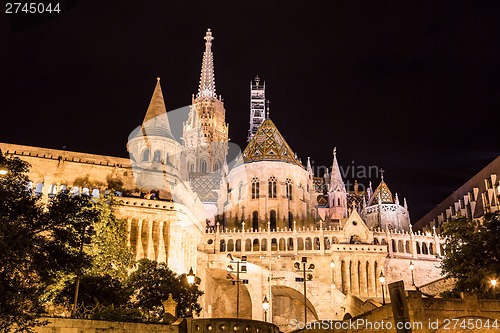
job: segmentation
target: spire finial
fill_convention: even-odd
[[[266,100],[267,109],[266,112],[266,119],[269,119],[269,115],[270,111],[269,110],[270,100]]]
[[[385,170],[384,169],[380,169],[381,175],[381,180],[384,181],[384,174]]]
[[[212,41],[215,39],[212,35],[211,29],[207,29],[206,36],[204,37],[205,41],[205,51],[203,55],[202,66],[201,72],[199,89],[197,97],[210,97],[217,98],[215,90],[214,63],[213,65],[213,54],[211,49]]]
[[[333,151],[333,155],[336,156],[336,147],[334,147]]]
[[[160,82],[160,77],[158,75],[157,79],[157,82]]]

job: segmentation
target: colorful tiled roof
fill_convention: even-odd
[[[285,140],[275,125],[270,119],[266,119],[261,125],[243,152],[243,158],[245,163],[248,163],[267,160],[270,161],[278,161],[296,164],[302,166],[295,154]]]

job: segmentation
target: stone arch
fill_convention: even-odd
[[[397,252],[398,248],[397,250],[396,242],[393,238],[391,241],[392,250],[393,252]]]
[[[245,251],[252,251],[252,240],[250,239],[246,239],[245,242]]]
[[[272,238],[271,241],[271,251],[277,251],[278,245],[277,239],[276,238]]]
[[[141,152],[141,161],[149,161],[150,150],[148,148],[144,148]]]
[[[260,251],[260,242],[258,238],[254,239],[253,238],[252,245],[252,251]]]
[[[304,250],[304,240],[300,237],[298,238],[297,239],[297,250]]]
[[[294,249],[294,245],[293,238],[288,238],[287,250],[290,251],[292,251]]]
[[[265,238],[261,240],[261,251],[266,251],[267,249],[267,238],[266,240]]]
[[[241,239],[237,239],[235,243],[235,251],[239,252],[240,250],[241,252]]]
[[[421,251],[422,249],[422,254],[429,254],[427,244],[428,243],[422,242],[422,246]]]
[[[226,241],[224,240],[220,240],[220,252],[225,252],[226,250]]]
[[[212,310],[211,317],[216,318],[236,318],[236,296],[237,288],[236,284],[233,285],[230,279],[226,279],[227,271],[219,268],[210,268],[206,270],[205,284],[210,287],[210,292],[206,291],[206,298],[207,304],[212,304]],[[240,300],[239,305],[239,318],[244,319],[252,319],[252,301],[249,290],[245,284],[240,284],[239,289],[239,296]],[[231,274],[232,278],[236,279],[235,275]]]
[[[279,248],[278,246],[279,251],[286,251],[286,243],[284,238],[280,238],[279,241]]]
[[[432,243],[429,243],[429,254],[432,255],[434,254],[434,247]]]
[[[379,245],[380,244],[380,240],[378,238],[374,238],[374,245]]]
[[[142,247],[144,254],[143,252],[143,257],[147,257],[148,241],[149,241],[148,236],[149,228],[149,224],[152,223],[148,220],[144,219],[143,221],[142,219],[141,238]],[[152,258],[147,258],[150,259]]]
[[[417,254],[421,254],[420,243],[421,242],[416,242],[416,250]]]
[[[398,240],[398,252],[402,253],[406,252],[405,251],[403,240]]]
[[[233,252],[234,250],[234,241],[231,239],[230,238],[227,242],[227,251],[229,252]]]
[[[314,238],[313,249],[316,250],[320,250],[320,241],[318,237],[316,237]]]
[[[279,285],[275,286],[272,286],[273,304],[273,323],[279,326],[284,327],[289,326],[291,320],[295,319],[300,321],[304,321],[304,294],[293,287],[286,285]],[[316,321],[319,318],[314,305],[314,301],[310,297],[309,293],[306,294],[306,303],[308,322]]]
[[[153,162],[161,162],[161,154],[160,150],[155,150],[153,154]]]
[[[324,237],[324,246],[325,250],[330,250],[330,241],[328,237]]]
[[[410,243],[411,242],[407,240],[405,243],[405,249],[406,251],[404,252],[408,253],[411,253]]]
[[[331,243],[334,244],[338,244],[338,240],[337,237],[332,237]]]
[[[312,241],[310,237],[306,237],[305,240],[305,250],[312,250]]]

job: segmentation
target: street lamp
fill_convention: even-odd
[[[379,280],[381,284],[382,291],[383,305],[385,305],[385,293],[384,289],[385,277],[383,273],[384,272],[381,272],[379,278]]]
[[[230,260],[230,264],[227,266],[227,271],[229,272],[227,276],[228,279],[232,279],[232,278],[229,273],[236,273],[237,275],[236,280],[232,280],[233,286],[236,282],[237,288],[236,312],[236,317],[239,318],[239,308],[240,290],[239,292],[240,287],[240,283],[244,283],[248,281],[244,280],[240,280],[240,273],[246,273],[247,271],[246,265],[242,264],[246,264],[247,258],[246,256],[242,256],[240,260],[235,260],[231,254],[230,252],[227,256]],[[234,270],[232,265],[231,264],[235,264],[236,266],[236,270]]]
[[[267,322],[267,313],[269,309],[269,303],[267,299],[267,297],[265,294],[262,304],[263,308],[265,317],[264,319],[266,319],[263,321]]]
[[[495,279],[491,279],[490,282],[492,286],[494,295],[494,298],[496,298],[496,290],[497,280]]]
[[[187,275],[187,281],[190,286],[190,291],[192,295],[192,287],[195,281],[195,275],[191,266],[189,273]],[[190,300],[189,303],[190,316],[193,317],[194,317],[193,315],[192,300]]]
[[[304,269],[300,269],[300,263],[298,262],[295,263],[294,266],[299,272],[303,272],[304,293],[304,323],[307,323],[307,298],[306,293],[307,289],[306,284],[307,280],[312,280],[312,274],[308,274],[307,279],[306,277],[306,272],[313,272],[311,271],[315,268],[315,264],[310,264],[308,268],[306,270],[307,257],[302,257],[301,264],[302,262],[303,268]]]
[[[7,174],[8,173],[8,169],[5,166],[1,165],[0,166],[0,176],[3,176]]]
[[[415,267],[413,263],[411,262],[413,261],[410,261],[409,268],[411,272],[412,281],[412,285],[415,286],[414,275],[414,271]]]

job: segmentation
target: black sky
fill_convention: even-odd
[[[197,92],[206,29],[211,27],[215,39],[213,45],[217,92],[224,97],[231,140],[244,148],[248,129],[249,103],[249,82],[257,74],[266,81],[266,97],[271,100],[271,117],[291,146],[305,162],[309,155],[316,165],[331,165],[331,151],[336,145],[340,165],[378,166],[386,170],[385,179],[392,191],[407,198],[413,223],[499,155],[500,30],[498,1],[292,1],[288,0],[256,1],[95,1],[78,1],[73,7],[66,0],[67,12],[54,20],[22,30],[17,19],[3,14],[0,22],[2,50],[0,54],[0,141],[28,145],[128,157],[125,146],[128,134],[142,121],[154,88],[156,77],[160,76],[167,109],[172,110],[189,104],[193,93]],[[367,185],[367,178],[358,180]]]

